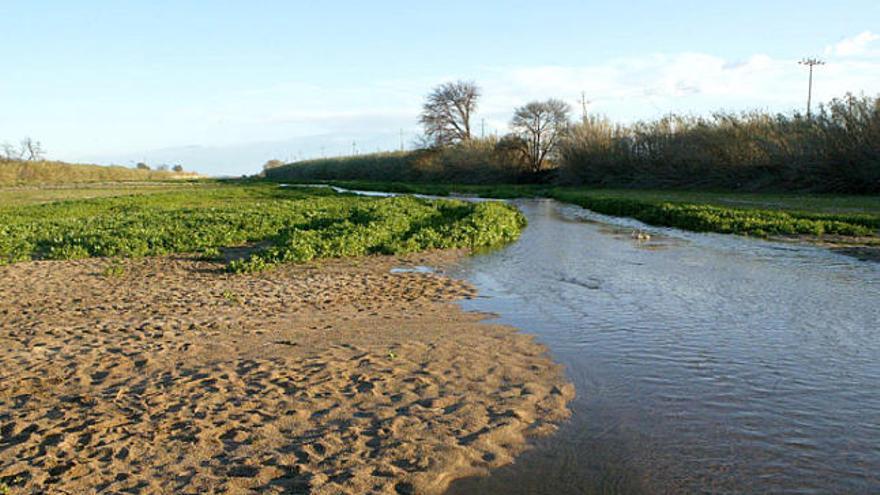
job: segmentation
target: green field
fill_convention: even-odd
[[[331,181],[336,185],[355,189],[378,190],[446,196],[457,193],[497,198],[548,197],[579,205],[603,214],[631,217],[653,225],[674,227],[689,230],[759,236],[823,236],[876,237],[880,228],[880,196],[783,193],[779,194],[621,189],[595,189],[533,185],[492,185],[494,186],[353,181]]]
[[[0,187],[0,207],[21,206],[53,202],[65,200],[86,199],[156,193],[197,189],[202,189],[213,186],[208,180],[187,181],[112,183],[93,183],[66,185]]]
[[[0,264],[36,259],[71,259],[99,256],[134,257],[175,253],[200,253],[206,257],[220,258],[223,248],[260,243],[248,258],[234,261],[228,266],[234,271],[256,271],[278,263],[306,261],[317,258],[382,254],[397,254],[437,248],[476,248],[497,245],[517,239],[525,220],[516,210],[501,203],[474,204],[451,200],[426,201],[409,197],[391,198],[370,198],[336,194],[328,190],[305,188],[281,188],[273,184],[214,183],[184,187],[140,189],[133,193],[126,186],[97,198],[77,199],[84,192],[76,189],[57,190],[53,201],[40,194],[9,204],[0,204]]]

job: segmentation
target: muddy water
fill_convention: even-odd
[[[501,322],[517,326],[547,345],[554,358],[565,364],[578,392],[572,420],[513,464],[485,478],[458,480],[449,493],[532,494],[642,493],[880,493],[880,264],[854,260],[822,249],[766,242],[739,237],[648,228],[634,221],[605,217],[550,200],[515,201],[530,221],[520,241],[499,251],[471,257],[458,274],[476,284],[482,296],[465,304],[468,309],[497,313]],[[633,239],[632,230],[642,228],[651,233],[650,241]]]

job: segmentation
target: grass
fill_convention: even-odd
[[[141,181],[164,180],[195,177],[193,173],[133,169],[120,166],[107,166],[84,164],[74,164],[52,161],[12,161],[0,159],[0,186],[31,185],[64,184],[115,181]]]
[[[379,253],[398,254],[436,248],[480,248],[511,241],[517,237],[524,225],[523,217],[514,209],[500,203],[474,204],[451,200],[429,201],[410,198],[368,198],[336,194],[329,190],[280,188],[273,184],[213,184],[208,186],[87,199],[69,199],[40,204],[0,206],[0,264],[36,259],[73,259],[89,257],[135,257],[176,253],[200,253],[205,257],[218,258],[223,248],[258,243],[265,245],[245,259],[230,262],[230,271],[258,271],[280,263],[305,261],[317,258],[355,256]],[[120,276],[119,270],[111,268],[105,276]]]
[[[213,187],[218,184],[208,180],[181,181],[166,182],[161,181],[149,182],[113,183],[88,183],[61,185],[39,186],[32,185],[20,186],[0,187],[0,208],[11,206],[21,206],[69,200],[124,196],[140,194],[150,194],[200,188]]]
[[[379,190],[447,196],[456,192],[494,198],[549,197],[581,206],[603,214],[631,217],[653,225],[674,227],[694,231],[715,232],[757,236],[797,235],[822,236],[827,234],[845,236],[876,236],[880,227],[880,197],[872,196],[784,193],[749,193],[616,189],[597,189],[532,185],[502,185],[484,186],[476,185],[389,183],[362,181],[332,181],[335,185],[356,189]]]

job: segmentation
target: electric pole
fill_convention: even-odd
[[[582,115],[582,121],[586,123],[587,117],[587,107],[591,102],[592,101],[586,99],[585,92],[586,91],[582,91],[581,97]]]
[[[807,118],[809,119],[811,116],[811,101],[812,91],[813,71],[813,67],[819,65],[823,65],[826,63],[824,61],[814,58],[807,58],[797,62],[801,65],[805,65],[809,67],[809,82],[808,89],[807,112]]]
[[[481,138],[485,138],[485,120],[483,117],[481,120]]]
[[[403,152],[404,150],[404,139],[403,135],[404,133],[402,127],[400,130],[400,151]]]

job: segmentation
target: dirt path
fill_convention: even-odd
[[[450,252],[403,259],[381,257],[288,267],[255,276],[226,275],[217,265],[188,258],[160,258],[126,261],[114,269],[108,260],[24,263],[0,268],[0,482],[12,493],[439,493],[455,477],[476,474],[510,462],[525,446],[526,435],[550,433],[568,414],[566,404],[575,394],[559,369],[530,337],[503,326],[480,323],[481,316],[462,312],[452,301],[474,295],[471,287],[440,275],[388,272],[402,263],[438,265],[450,261]]]

